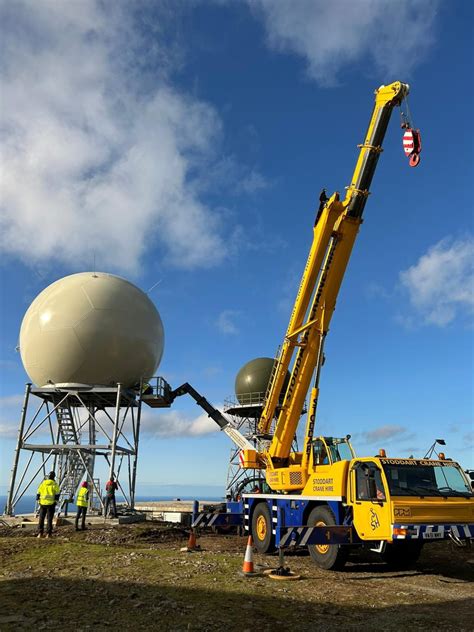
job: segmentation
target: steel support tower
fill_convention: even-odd
[[[272,421],[268,435],[259,434],[258,426],[267,394],[266,392],[251,392],[236,395],[236,400],[229,398],[224,401],[224,412],[232,421],[235,426],[247,440],[251,441],[258,452],[264,452],[268,447],[273,435],[276,418]],[[264,491],[266,484],[264,470],[242,468],[240,462],[240,450],[238,446],[231,447],[226,487],[226,498],[236,500],[241,494],[243,490],[250,492],[253,487],[258,487],[260,491]],[[299,449],[296,435],[293,444],[293,450]],[[301,414],[307,413],[306,402]],[[279,406],[276,412],[280,412]]]
[[[238,402],[228,398],[224,403],[224,412],[232,421],[234,425],[244,437],[253,443],[257,449],[262,448],[261,439],[257,439],[257,426],[263,407],[265,392],[238,395]],[[238,446],[233,446],[230,451],[230,455],[226,487],[226,498],[234,500],[241,494],[243,489],[249,486],[263,485],[265,478],[262,470],[256,470],[242,469],[239,458],[241,450]]]
[[[67,512],[68,504],[74,502],[76,493],[81,481],[88,480],[96,508],[103,511],[104,507],[97,471],[101,471],[109,476],[114,475],[128,508],[134,509],[137,462],[142,404],[142,398],[139,391],[123,388],[120,384],[110,387],[79,385],[52,386],[37,388],[28,383],[25,392],[5,511],[6,515],[14,515],[17,503],[28,491],[31,496],[35,494],[39,482],[53,469],[56,473],[56,478],[61,490],[56,512]]]

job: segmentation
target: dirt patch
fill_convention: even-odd
[[[0,539],[0,630],[25,630],[72,626],[79,630],[95,629],[102,630],[117,626],[134,630],[149,629],[172,631],[190,630],[211,631],[281,630],[291,626],[303,631],[365,628],[369,630],[431,629],[472,630],[472,619],[474,567],[471,551],[454,549],[449,543],[435,543],[425,547],[415,570],[393,573],[376,560],[352,556],[344,572],[325,572],[315,566],[307,554],[295,553],[286,555],[285,564],[303,577],[299,582],[279,582],[263,577],[248,580],[240,575],[246,543],[245,537],[205,534],[197,539],[203,550],[197,553],[181,553],[179,549],[187,542],[188,532],[175,525],[146,524],[93,529],[76,533],[71,527],[62,527],[51,540],[40,540],[22,530],[14,530]],[[255,555],[255,563],[263,569],[277,566],[278,557]]]

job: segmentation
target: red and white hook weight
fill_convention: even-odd
[[[405,127],[405,131],[403,137],[403,148],[405,153],[409,158],[409,164],[411,167],[415,167],[419,164],[420,160],[421,146],[421,137],[420,130],[416,130],[410,127]]]

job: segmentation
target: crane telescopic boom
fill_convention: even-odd
[[[323,360],[323,348],[338,294],[358,231],[372,180],[382,148],[382,144],[393,109],[408,95],[409,86],[399,81],[375,90],[375,104],[363,144],[359,146],[360,151],[353,175],[344,200],[340,200],[339,193],[335,192],[326,203],[313,228],[313,240],[280,354],[276,361],[259,424],[258,430],[263,434],[269,433],[278,408],[285,377],[296,352],[291,371],[291,377],[277,419],[272,440],[267,451],[259,455],[269,471],[291,465],[300,472],[302,476],[293,476],[294,484],[284,489],[296,489],[304,486],[305,470],[313,434],[318,394],[319,375]],[[303,453],[294,453],[290,459],[291,448],[313,375],[315,379],[311,394],[304,448]],[[272,488],[283,488],[281,477],[267,473],[267,480]]]

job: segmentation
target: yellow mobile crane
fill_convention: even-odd
[[[313,232],[313,240],[281,351],[275,362],[254,442],[242,436],[229,420],[187,383],[174,390],[160,377],[160,392],[152,395],[147,403],[153,406],[169,406],[177,396],[189,393],[241,450],[241,464],[243,468],[264,470],[270,493],[260,489],[228,501],[221,515],[196,515],[195,525],[239,525],[250,532],[259,551],[266,552],[289,545],[306,546],[318,566],[327,569],[338,569],[344,565],[350,546],[366,546],[380,553],[386,561],[402,566],[415,561],[424,543],[449,537],[461,546],[474,537],[474,503],[469,482],[459,465],[440,453],[437,459],[390,459],[382,450],[377,457],[356,458],[348,438],[314,437],[320,373],[324,359],[324,345],[340,288],[358,231],[388,124],[394,107],[400,106],[410,90],[407,84],[397,82],[376,89],[374,109],[344,201],[336,191],[328,200],[323,190]],[[402,113],[403,145],[411,166],[418,165],[421,146],[419,130],[414,130]],[[302,451],[291,451],[310,387],[310,400]],[[285,391],[285,379],[291,364],[291,376]]]

